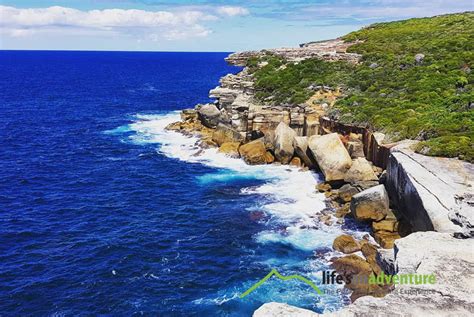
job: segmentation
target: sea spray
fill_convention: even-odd
[[[259,264],[269,268],[282,267],[284,271],[307,275],[316,282],[320,280],[319,272],[328,267],[330,257],[336,254],[331,249],[333,239],[344,232],[360,237],[364,234],[357,226],[346,225],[342,227],[338,224],[329,226],[319,222],[317,217],[326,207],[324,195],[315,191],[315,185],[322,179],[321,175],[311,171],[302,171],[296,167],[285,165],[247,165],[243,160],[229,157],[218,152],[216,148],[202,149],[199,145],[199,137],[166,130],[166,126],[181,119],[178,112],[163,114],[137,114],[133,123],[117,131],[135,131],[127,137],[136,144],[158,144],[157,153],[189,163],[196,163],[218,169],[214,172],[196,176],[201,185],[210,186],[214,183],[224,183],[241,179],[256,179],[264,181],[263,185],[241,188],[240,195],[247,195],[256,201],[244,212],[261,212],[265,213],[265,229],[255,235],[254,240],[262,247],[263,255],[255,259]],[[308,306],[317,311],[336,310],[348,297],[342,292],[324,296],[315,300],[305,287],[294,282],[286,284],[273,280],[267,290],[257,290],[247,301],[251,302],[284,301],[291,304]],[[222,305],[240,300],[237,295],[254,282],[243,277],[241,285],[232,285],[205,298],[195,299],[194,304]],[[314,250],[323,250],[324,256],[314,257],[310,256]]]

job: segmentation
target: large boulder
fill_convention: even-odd
[[[358,220],[364,221],[369,220],[379,221],[386,217],[386,216],[389,211],[389,200],[387,192],[385,189],[384,185],[379,185],[363,191],[353,196],[351,202],[351,211],[354,217]]]
[[[306,137],[296,136],[293,141],[293,146],[296,154],[303,162],[309,169],[314,168],[314,163],[310,158],[307,153],[308,149],[308,138]]]
[[[402,237],[396,232],[392,232],[386,231],[380,230],[382,231],[376,231],[374,234],[374,238],[377,243],[383,248],[388,249],[390,249],[394,247],[395,240],[399,239]]]
[[[352,158],[362,157],[366,157],[365,156],[363,149],[363,144],[361,141],[357,140],[358,141],[348,141],[347,144],[347,148],[349,153]]]
[[[333,133],[320,136],[313,136],[309,138],[308,143],[310,150],[318,164],[326,179],[326,181],[339,181],[344,179],[346,173],[352,165],[352,161],[350,156],[339,137],[337,133]]]
[[[218,151],[220,153],[226,154],[228,156],[235,158],[239,158],[239,151],[238,151],[240,144],[239,142],[224,142],[226,143],[222,143]]]
[[[366,273],[368,276],[372,271],[372,270],[368,262],[363,258],[354,254],[349,255],[334,259],[331,266],[339,273],[344,276],[347,277],[361,273]]]
[[[385,219],[378,222],[373,222],[372,225],[373,232],[380,231],[397,232],[399,223],[398,222],[396,219]]]
[[[341,201],[342,200],[344,202],[350,202],[352,198],[352,196],[360,192],[356,187],[350,185],[350,184],[346,184],[337,190],[337,195]]]
[[[294,153],[293,141],[296,136],[296,132],[283,122],[280,122],[277,127],[275,131],[274,144],[274,151],[276,159],[283,164],[288,164],[293,157]]]
[[[352,236],[344,234],[344,235],[339,236],[334,240],[333,245],[333,249],[340,252],[347,254],[356,252],[361,250],[361,246],[360,245]]]
[[[213,141],[220,146],[224,143],[229,142],[239,142],[243,140],[241,134],[237,131],[228,126],[221,123],[219,123],[216,129],[213,133],[212,138]]]
[[[367,295],[371,295],[377,297],[383,297],[389,290],[390,286],[382,286],[370,284],[369,282],[370,275],[374,273],[371,264],[363,258],[355,254],[351,254],[340,258],[334,259],[332,265],[336,271],[344,277],[346,281],[350,281],[352,282],[347,282],[345,286],[353,291],[351,295],[351,300],[354,301],[358,298]]]
[[[360,181],[374,181],[379,180],[374,172],[371,164],[363,157],[360,157],[353,160],[350,168],[345,175],[344,180],[345,182],[352,183]]]
[[[198,110],[198,114],[199,118],[204,126],[211,128],[215,128],[218,124],[221,113],[217,107],[213,104],[207,104],[200,106]]]
[[[243,145],[239,146],[239,153],[246,163],[252,165],[263,164],[267,164],[267,151],[263,142],[259,139]]]

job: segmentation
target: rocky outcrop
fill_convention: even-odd
[[[262,140],[258,139],[240,146],[239,151],[240,156],[243,158],[246,163],[252,165],[263,164],[267,164],[267,151],[264,144]]]
[[[215,105],[211,104],[207,104],[200,106],[198,109],[198,114],[201,121],[204,126],[211,128],[215,128],[218,124],[221,113],[217,107]]]
[[[351,202],[351,211],[354,216],[357,220],[364,221],[373,220],[377,221],[381,220],[385,218],[388,212],[389,208],[389,200],[388,195],[385,189],[384,185],[379,185],[363,191],[353,196]]]
[[[326,135],[310,137],[308,142],[310,150],[327,181],[342,181],[352,164],[352,160],[340,139],[337,133],[326,134]]]
[[[350,183],[361,181],[376,181],[379,179],[374,172],[371,164],[363,157],[360,157],[353,160],[350,168],[347,172],[344,177],[344,181]]]
[[[240,143],[238,142],[224,142],[226,143],[222,143],[218,151],[220,153],[226,154],[228,156],[235,158],[239,158],[240,156],[238,149],[239,149]]]
[[[212,136],[212,140],[218,145],[220,146],[224,143],[229,142],[240,142],[244,140],[244,139],[240,133],[234,129],[228,126],[221,123],[219,123],[216,128]]]
[[[333,245],[333,249],[341,252],[347,254],[355,252],[360,251],[361,248],[359,244],[352,236],[348,235],[341,235],[334,240]]]
[[[266,54],[279,56],[291,62],[295,62],[311,58],[316,58],[331,61],[339,61],[343,60],[352,63],[358,63],[361,56],[355,53],[347,53],[346,51],[349,46],[354,43],[347,43],[340,39],[334,39],[325,41],[306,43],[297,48],[285,48],[269,49],[261,51],[250,51],[234,53],[228,56],[225,60],[229,63],[238,66],[245,66],[249,58],[259,56]]]
[[[305,166],[306,166],[311,169],[315,167],[315,165],[308,155],[308,139],[309,138],[305,137],[296,136],[294,139],[293,144],[294,149],[297,156],[301,159]]]
[[[474,214],[474,204],[462,203],[465,199],[458,200],[459,197],[466,197],[473,192],[474,184],[474,165],[457,159],[430,157],[415,153],[412,148],[415,142],[405,142],[393,148],[388,164],[386,185],[391,199],[400,211],[402,217],[410,224],[413,231],[427,231],[434,230],[440,232],[446,232],[464,234],[468,236],[473,236],[469,232],[472,227],[472,218]]]
[[[346,214],[350,212],[357,220],[370,222],[373,237],[379,246],[372,245],[365,239],[358,241],[349,236],[338,237],[334,242],[334,249],[344,253],[358,252],[333,260],[333,266],[345,276],[367,276],[372,272],[435,272],[444,285],[418,286],[397,286],[394,292],[381,299],[360,296],[367,295],[382,296],[387,292],[384,288],[353,285],[349,287],[353,292],[350,298],[356,302],[333,316],[397,315],[417,316],[421,313],[440,314],[453,310],[455,315],[473,314],[473,302],[465,296],[473,291],[465,285],[472,285],[472,239],[458,240],[453,237],[469,238],[474,236],[474,197],[472,193],[474,169],[471,164],[457,160],[427,157],[414,153],[407,144],[384,144],[389,140],[381,133],[371,131],[365,127],[344,124],[324,115],[341,93],[337,87],[328,87],[314,83],[307,88],[315,93],[303,104],[272,104],[272,96],[263,101],[254,98],[254,87],[252,75],[247,67],[240,72],[222,77],[219,86],[209,93],[217,102],[182,112],[183,122],[171,124],[168,129],[199,134],[203,145],[220,146],[219,152],[235,157],[241,156],[248,164],[267,164],[276,161],[301,167],[320,168],[328,182],[317,188],[329,198],[328,206],[335,212],[322,213],[314,217],[329,226],[337,216],[337,223],[344,224]],[[234,64],[245,65],[249,57],[273,54],[292,62],[314,57],[326,60],[344,60],[357,63],[360,57],[346,52],[347,44],[340,40],[304,44],[300,48],[231,54],[227,60]],[[284,305],[271,304],[262,306],[255,314],[263,313],[267,316],[290,316],[294,313],[312,316],[317,314]],[[409,291],[426,288],[432,292],[427,296],[398,294],[396,290]],[[396,218],[389,209],[388,194],[398,211]],[[414,233],[403,238],[408,232],[432,230],[443,232]],[[463,274],[470,279],[462,286],[459,281]],[[455,277],[456,281],[449,281],[447,276]],[[264,67],[265,61],[255,66]],[[379,177],[386,166],[388,170]],[[433,298],[433,304],[426,298]]]
[[[294,139],[296,136],[296,132],[283,122],[280,122],[275,131],[274,142],[274,151],[276,159],[280,161],[283,164],[288,164],[292,158],[294,154],[294,150],[293,143]]]
[[[453,276],[469,275],[473,260],[465,256],[472,248],[472,240],[455,240],[452,235],[429,232],[424,237],[415,233],[403,238],[411,230],[434,230],[454,234],[455,237],[470,238],[474,232],[474,196],[472,192],[474,170],[471,164],[452,159],[429,158],[415,153],[406,145],[384,144],[385,136],[362,127],[343,124],[323,115],[340,94],[338,89],[314,84],[308,87],[316,93],[303,104],[272,104],[271,99],[259,101],[254,97],[253,76],[244,68],[239,74],[223,76],[218,87],[209,92],[216,99],[215,103],[182,112],[183,122],[171,124],[168,129],[199,134],[203,145],[220,146],[219,152],[235,157],[241,156],[248,164],[267,164],[277,161],[298,166],[319,167],[332,186],[318,187],[332,201],[327,204],[337,210],[317,216],[319,221],[328,225],[338,216],[337,223],[344,224],[344,216],[350,211],[357,220],[371,222],[374,240],[383,248],[394,248],[394,251],[381,249],[365,240],[357,241],[350,237],[339,237],[334,242],[334,249],[346,253],[359,252],[333,260],[334,267],[346,276],[366,276],[371,272],[380,273],[382,269],[386,272],[434,271],[443,278],[442,266]],[[353,304],[341,311],[341,316],[392,315],[398,312],[390,307],[409,304],[416,308],[401,311],[403,315],[441,312],[448,307],[458,315],[473,313],[471,303],[463,295],[473,293],[471,288],[457,293],[448,288],[432,287],[435,308],[430,308],[425,295],[412,302],[407,296],[393,293],[382,299],[361,296],[368,294],[379,296],[386,294],[385,288],[351,286]],[[353,59],[337,42],[307,43],[299,49],[279,49],[269,53],[281,56],[292,63],[312,56],[328,60]],[[268,316],[274,313],[287,317],[291,313],[312,313],[283,305],[278,306],[283,312],[266,305]],[[245,64],[252,52],[231,55],[228,61]],[[398,210],[397,218],[391,213],[384,184]],[[443,245],[440,249],[433,248],[433,243]],[[459,286],[448,281],[445,285]],[[387,171],[378,178],[388,164]],[[257,52],[259,56],[268,52]],[[416,238],[405,240],[416,234]],[[410,228],[405,230],[406,222]],[[344,183],[350,183],[336,189]]]

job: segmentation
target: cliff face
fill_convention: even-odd
[[[221,111],[221,123],[241,133],[244,138],[248,138],[252,131],[260,131],[264,133],[274,130],[280,122],[285,122],[297,132],[299,136],[316,134],[319,126],[319,115],[320,109],[316,106],[303,105],[295,106],[269,106],[263,105],[254,98],[253,79],[249,73],[247,68],[235,75],[230,74],[222,78],[219,86],[210,91],[210,97],[216,98],[218,107]],[[326,92],[330,92],[329,88]]]
[[[339,89],[320,85],[310,87],[314,92],[312,97],[306,102],[298,105],[286,104],[271,105],[271,102],[263,103],[255,98],[254,77],[247,66],[242,71],[235,75],[231,74],[223,77],[220,81],[220,85],[210,91],[210,96],[217,100],[216,105],[221,111],[221,123],[238,132],[247,140],[252,140],[252,131],[259,131],[263,133],[272,133],[280,122],[284,122],[297,132],[297,136],[311,136],[319,133],[320,118],[333,103],[340,94]],[[250,58],[270,54],[282,57],[289,62],[296,62],[311,58],[316,58],[331,61],[344,60],[356,64],[359,60],[361,55],[345,52],[349,45],[341,40],[337,39],[304,45],[300,48],[286,48],[235,53],[226,58],[229,63],[238,66],[246,66]],[[262,63],[256,67],[263,67],[266,63]]]
[[[417,142],[406,142],[392,149],[387,169],[387,188],[393,202],[397,205],[401,215],[410,223],[413,231],[431,231],[457,233],[467,237],[473,237],[474,201],[472,195],[474,183],[474,165],[456,159],[429,157],[414,153],[410,146]]]

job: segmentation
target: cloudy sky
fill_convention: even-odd
[[[311,1],[289,0],[285,1],[245,0],[236,1],[178,0],[170,1],[148,0],[0,0],[0,49],[139,50],[154,51],[232,51],[287,46],[293,46],[303,42],[333,38],[374,22],[395,20],[474,10],[474,0],[403,0],[399,1],[387,0],[323,0]]]

